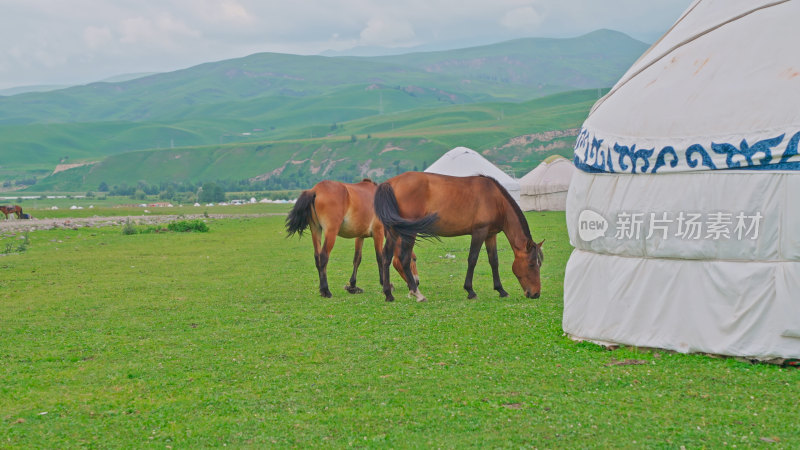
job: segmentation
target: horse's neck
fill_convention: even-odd
[[[504,232],[512,248],[516,250],[526,250],[529,239],[523,229],[524,224],[521,221],[513,205],[509,204],[509,200],[507,199],[504,205],[505,212],[504,227]]]

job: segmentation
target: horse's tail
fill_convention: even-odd
[[[387,183],[381,183],[377,189],[374,200],[374,207],[376,215],[387,229],[405,240],[412,240],[416,237],[427,239],[433,238],[438,239],[439,237],[435,231],[434,226],[438,219],[438,215],[433,213],[416,220],[410,220],[402,217],[399,212],[398,202],[393,189],[391,185]]]
[[[292,209],[286,218],[285,225],[287,232],[287,236],[291,236],[297,233],[302,237],[303,232],[309,225],[316,197],[316,193],[310,190],[306,190],[301,193]]]

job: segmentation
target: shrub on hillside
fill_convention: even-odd
[[[127,219],[122,229],[122,234],[125,235],[130,235],[137,234],[138,231],[136,227],[132,222],[130,219]]]
[[[171,231],[176,232],[208,232],[209,230],[207,225],[204,221],[197,219],[192,220],[184,220],[176,221],[169,223],[167,228]]]

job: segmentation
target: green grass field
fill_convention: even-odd
[[[334,298],[319,297],[310,239],[285,239],[282,216],[209,221],[210,233],[122,235],[120,228],[39,231],[30,233],[28,251],[0,256],[0,446],[24,448],[103,447],[337,446],[396,447],[703,447],[776,445],[789,448],[800,445],[798,422],[800,371],[701,356],[637,351],[631,348],[609,351],[591,344],[571,342],[561,331],[563,270],[570,251],[562,213],[528,213],[533,237],[546,240],[542,298],[527,300],[510,271],[511,252],[504,238],[500,238],[501,275],[511,296],[501,300],[491,288],[489,264],[482,256],[475,274],[476,300],[467,300],[462,287],[470,239],[455,238],[423,243],[416,249],[423,290],[430,300],[420,304],[399,294],[396,303],[384,303],[377,280],[377,269],[368,243],[360,273],[364,294],[353,296],[342,289],[351,271],[353,241],[338,240],[328,270]],[[17,242],[19,237],[5,234],[0,243]]]
[[[121,200],[117,197],[97,202],[87,199],[28,200],[22,204],[23,210],[31,214],[37,219],[83,218],[92,217],[141,216],[166,215],[186,216],[203,215],[258,215],[284,213],[292,206],[285,204],[261,204],[200,206],[184,205],[177,205],[173,207],[142,207],[129,204],[138,202],[134,200]],[[71,210],[69,205],[77,205],[83,208],[79,210]],[[128,201],[128,204],[112,204],[116,201]],[[48,209],[51,205],[60,207],[56,210]],[[146,200],[145,203],[151,203],[155,200]]]

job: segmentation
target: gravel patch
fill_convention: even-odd
[[[23,220],[19,219],[0,220],[0,231],[19,232],[24,232],[40,230],[47,230],[57,228],[73,229],[86,228],[95,228],[113,226],[122,226],[129,220],[133,223],[139,225],[153,225],[167,223],[178,220],[207,219],[251,218],[281,215],[286,215],[286,213],[267,213],[263,214],[209,214],[165,215],[118,216],[108,217],[62,218],[52,218]]]

